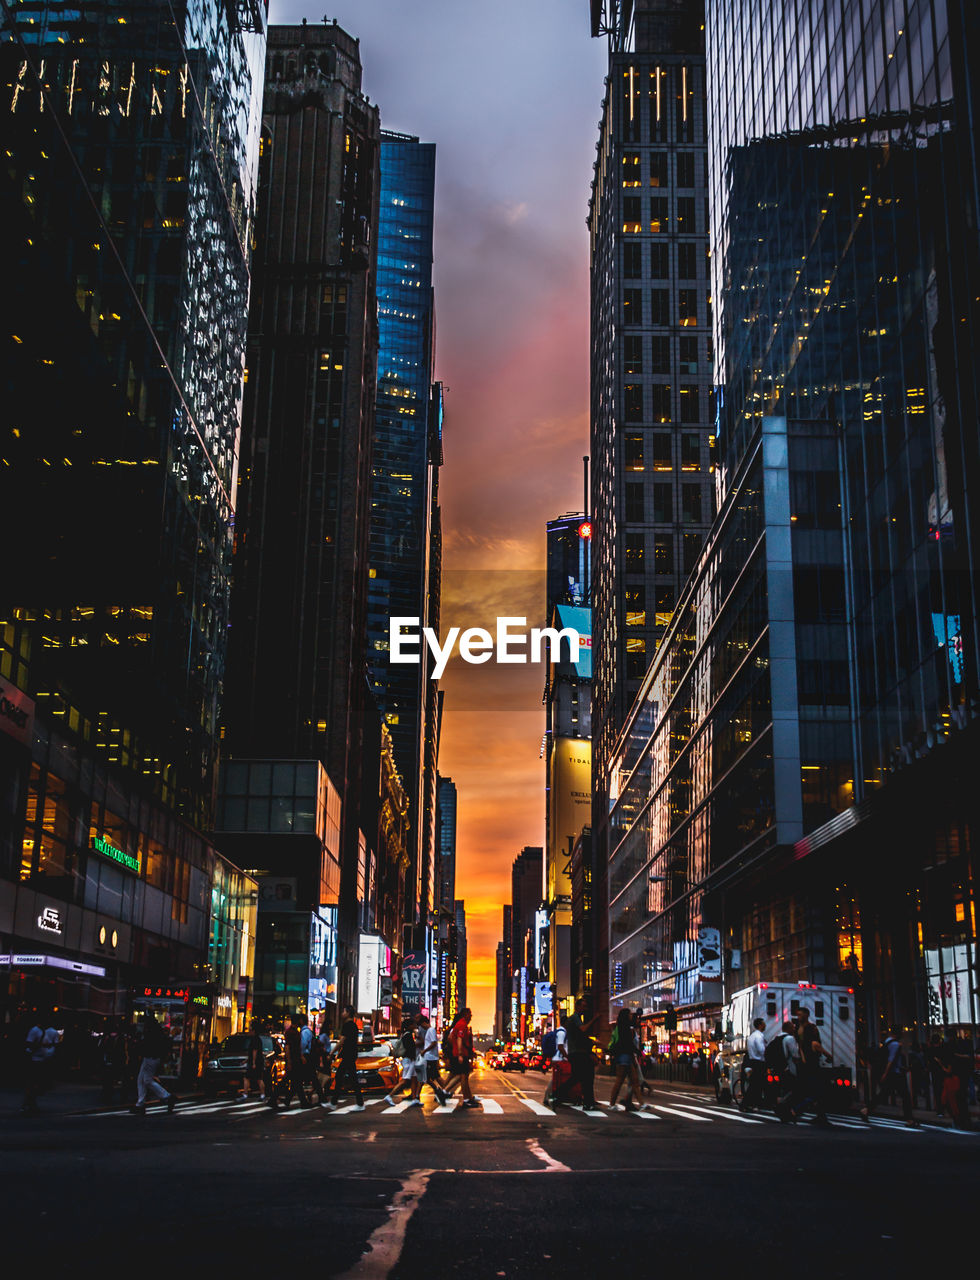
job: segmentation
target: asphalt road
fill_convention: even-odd
[[[376,1100],[362,1113],[314,1109],[275,1113],[253,1102],[188,1103],[169,1116],[162,1111],[135,1118],[125,1111],[32,1118],[5,1116],[0,1124],[0,1188],[6,1261],[41,1257],[46,1273],[60,1266],[186,1276],[290,1274],[368,1278],[647,1276],[719,1269],[726,1277],[755,1276],[776,1266],[794,1276],[910,1275],[917,1267],[933,1269],[938,1257],[975,1256],[976,1179],[980,1136],[927,1128],[911,1131],[894,1121],[838,1120],[831,1131],[781,1125],[770,1117],[743,1117],[696,1091],[660,1086],[643,1115],[544,1108],[543,1076],[482,1072],[473,1079],[483,1110],[439,1109],[427,1090],[424,1108],[391,1108]]]

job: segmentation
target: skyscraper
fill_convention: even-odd
[[[375,852],[360,823],[365,718],[377,714],[369,700],[365,664],[371,438],[376,384],[377,332],[375,274],[380,135],[377,109],[361,93],[358,42],[335,24],[313,25],[270,27],[262,130],[255,291],[251,309],[235,570],[236,575],[226,725],[228,754],[220,822],[223,847],[249,848],[249,865],[274,872],[302,892],[294,901],[297,987],[268,979],[294,1007],[306,1005],[301,922],[305,920],[309,954],[331,969],[332,998],[351,999],[360,905],[369,896]],[[269,955],[279,923],[270,920],[264,951]],[[282,837],[303,835],[303,851]]]
[[[613,757],[607,844],[619,848],[609,865],[612,1007],[679,1008],[693,1035],[711,1027],[722,986],[699,973],[697,938],[706,927],[740,960],[739,985],[761,980],[839,983],[856,988],[862,1038],[874,1043],[885,1025],[914,1026],[919,1036],[954,1023],[976,1025],[974,845],[979,813],[970,780],[979,751],[975,477],[980,475],[977,372],[971,352],[980,319],[975,71],[966,55],[980,38],[973,6],[881,0],[847,12],[817,0],[793,8],[767,3],[756,8],[710,0],[707,10],[717,337],[725,397],[719,419],[719,515]]]
[[[415,617],[419,626],[438,626],[438,593],[430,594],[430,574],[439,570],[433,563],[434,514],[437,509],[437,471],[441,463],[442,396],[432,383],[435,325],[432,283],[435,147],[412,136],[384,131],[381,136],[377,290],[379,342],[372,475],[368,620],[368,664],[373,692],[392,739],[396,761],[410,798],[410,815],[417,846],[417,910],[433,908],[432,793],[435,778],[425,776],[437,709],[431,698],[426,664],[391,665],[388,660],[390,618]]]
[[[225,666],[235,490],[255,195],[258,118],[252,104],[265,50],[261,8],[216,3],[94,3],[74,8],[38,1],[4,9],[2,135],[6,161],[0,201],[8,247],[3,292],[4,465],[0,469],[0,521],[6,557],[0,618],[0,930],[6,951],[31,953],[24,973],[11,973],[15,1001],[29,1000],[33,975],[63,1009],[129,1014],[147,986],[167,992],[165,1013],[192,1051],[203,1031],[196,1012],[185,1011],[184,989],[213,975],[225,999],[246,973],[253,885],[221,860],[200,833],[210,826],[215,792],[219,709]],[[209,945],[209,934],[244,960],[226,965]],[[212,885],[223,898],[211,930]]]
[[[712,352],[707,211],[707,172],[703,0],[592,0],[592,34],[609,38],[609,59],[589,211],[591,246],[591,334],[592,594],[595,676],[592,690],[594,855],[596,868],[596,908],[601,929],[606,921],[606,844],[610,755],[643,677],[670,621],[682,588],[698,554],[712,514]]]

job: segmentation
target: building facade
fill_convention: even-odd
[[[0,609],[2,851],[0,855],[0,942],[12,975],[7,1015],[45,999],[86,1028],[159,1000],[182,1035],[189,1072],[199,1040],[236,1024],[250,971],[254,886],[223,861],[201,834],[212,821],[218,758],[218,717],[224,679],[258,133],[254,99],[261,76],[265,38],[261,11],[196,0],[192,3],[94,4],[76,11],[48,3],[25,4],[6,14],[0,120],[7,163],[0,199],[11,248],[1,304],[8,316],[1,372],[7,411],[0,507],[4,546],[20,548],[9,560]]]
[[[969,353],[978,321],[976,82],[968,55],[980,36],[973,7],[945,3],[833,5],[812,1],[794,9],[764,3],[749,23],[743,5],[707,4],[717,340],[725,395],[719,419],[719,516],[614,758],[610,929],[616,933],[610,1004],[658,1009],[675,1002],[692,1027],[707,1026],[724,990],[763,979],[840,983],[856,988],[862,1037],[873,1043],[887,1024],[926,1034],[957,1027],[975,1036],[977,969],[972,853],[978,814],[969,775],[978,753],[976,556],[973,478],[978,474],[977,374]],[[718,929],[730,970],[706,985],[697,958],[698,931]]]
[[[322,768],[340,799],[339,885],[320,875],[320,864],[293,868],[297,882],[322,887],[328,898],[303,900],[301,912],[321,922],[310,934],[310,964],[319,953],[318,931],[336,929],[337,1000],[353,999],[363,887],[372,850],[361,818],[364,781],[365,725],[377,713],[369,701],[365,670],[371,439],[376,383],[377,333],[375,278],[380,132],[377,109],[362,95],[358,42],[335,24],[304,25],[269,29],[262,125],[254,294],[250,311],[248,359],[225,739],[228,757],[259,766],[247,776],[265,784],[264,765],[297,763],[317,775]],[[254,863],[258,869],[279,860],[274,849]],[[258,811],[269,793],[255,795]]]

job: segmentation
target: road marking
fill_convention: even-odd
[[[519,1101],[536,1115],[554,1118],[554,1113],[550,1108],[534,1100],[518,1094]]]
[[[702,1113],[711,1117],[725,1119],[745,1124],[762,1124],[761,1120],[734,1114],[721,1108],[711,1109],[685,1102],[680,1104],[689,1110]]]
[[[487,1114],[501,1115],[504,1114],[503,1109],[500,1104],[491,1098],[483,1097],[480,1099],[483,1110]]]
[[[939,1126],[931,1124],[923,1123],[920,1128],[929,1130],[935,1132],[950,1134],[954,1134],[958,1136],[976,1137],[980,1131],[958,1129],[954,1127]]]
[[[552,1172],[571,1172],[570,1167],[551,1157],[540,1145],[535,1139],[527,1139],[527,1144],[529,1151],[546,1165],[547,1171]]]
[[[711,1123],[711,1121],[705,1117],[659,1104],[650,1104],[656,1111],[663,1112],[696,1122],[703,1123]]]
[[[451,1114],[459,1104],[459,1100],[455,1098],[449,1097],[446,1103],[441,1104],[434,1108],[432,1114]]]
[[[640,1108],[635,1111],[634,1114],[636,1118],[649,1121],[659,1120],[659,1117],[651,1113],[646,1107],[651,1104],[647,1104],[644,1108]]]
[[[388,1209],[388,1219],[372,1233],[368,1240],[366,1250],[355,1266],[341,1276],[340,1280],[385,1280],[398,1263],[403,1247],[408,1224],[426,1191],[433,1170],[415,1170],[405,1179]]]
[[[390,1116],[404,1112],[411,1104],[411,1100],[405,1100],[405,1101],[398,1103],[393,1106],[389,1106],[389,1108],[381,1114],[385,1116]]]

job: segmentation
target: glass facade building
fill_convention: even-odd
[[[5,156],[0,205],[7,240],[0,367],[5,406],[0,484],[0,529],[7,552],[0,612],[0,948],[45,962],[12,983],[10,1009],[44,991],[81,1023],[131,1011],[155,993],[183,1019],[187,994],[196,988],[198,1017],[236,994],[240,974],[209,949],[212,884],[236,882],[235,900],[248,898],[247,884],[199,834],[213,819],[220,700],[223,688],[258,142],[257,102],[265,44],[263,7],[198,0],[133,4],[99,1],[79,7],[39,2],[7,6],[0,48],[0,128]]]
[[[716,339],[725,398],[719,414],[719,517],[617,750],[611,889],[619,968],[611,982],[611,1005],[682,1006],[693,1021],[718,998],[697,979],[696,939],[699,923],[719,928],[742,967],[731,981],[802,980],[854,985],[867,1039],[888,1023],[924,1032],[977,1023],[974,863],[978,814],[972,778],[978,756],[977,480],[980,476],[975,349],[978,320],[976,79],[969,52],[980,43],[975,7],[937,0],[734,4],[706,5]]]

